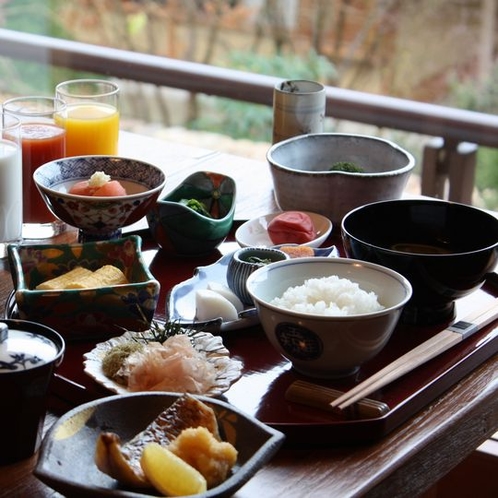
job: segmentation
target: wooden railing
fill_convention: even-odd
[[[425,149],[422,162],[422,193],[471,204],[477,145],[498,148],[498,116],[333,87],[327,87],[327,115],[338,120],[345,120],[434,137]],[[13,31],[0,28],[0,56],[42,63],[173,88],[272,106],[274,84],[283,79],[268,76],[145,54]],[[449,192],[445,187],[449,179]]]

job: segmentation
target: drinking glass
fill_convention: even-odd
[[[58,113],[64,112],[66,105],[62,100],[50,97],[36,96],[11,98],[3,103],[3,112],[16,116],[21,122],[21,127],[23,190],[23,229],[22,234],[24,239],[42,239],[51,237],[64,231],[66,225],[51,213],[38,191],[33,179],[33,173],[42,164],[65,157],[65,144],[66,134],[64,128],[59,125],[57,118]]]
[[[279,83],[274,87],[273,100],[273,134],[272,143],[274,144],[281,141],[298,135],[323,132],[323,124],[325,116],[326,106],[326,91],[324,86],[320,83],[314,81],[304,80],[288,80]]]
[[[8,243],[17,242],[21,240],[22,236],[22,182],[21,135],[21,125],[20,120],[15,117],[2,112],[0,115],[0,257],[4,259],[7,255],[7,247]]]
[[[63,116],[64,125],[67,133],[66,144],[66,156],[95,155],[117,155],[118,149],[119,121],[119,86],[111,81],[92,79],[67,80],[57,85],[56,90],[56,96],[66,102],[67,108]]]

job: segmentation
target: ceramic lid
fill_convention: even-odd
[[[29,330],[28,323],[25,330],[18,328],[9,328],[6,323],[0,322],[0,374],[6,374],[35,368],[50,362],[56,358],[60,351],[56,343],[44,335]]]

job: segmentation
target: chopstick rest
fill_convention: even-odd
[[[293,382],[287,389],[285,395],[286,400],[328,411],[337,411],[330,406],[331,401],[336,399],[344,393],[335,389],[304,381],[299,380]],[[374,400],[366,398],[352,405],[344,414],[351,419],[367,419],[380,417],[389,412],[389,408],[387,404]]]
[[[411,371],[459,343],[498,318],[498,297],[485,306],[471,313],[463,319],[450,326],[400,357],[364,381],[331,402],[330,407],[342,410]]]

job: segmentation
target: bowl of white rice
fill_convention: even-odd
[[[263,329],[273,347],[289,360],[297,371],[305,375],[318,378],[339,378],[354,374],[362,364],[371,359],[381,351],[390,339],[405,305],[412,295],[412,287],[407,279],[395,271],[373,263],[344,258],[310,257],[285,260],[269,264],[253,272],[247,280],[247,289],[255,304]]]

